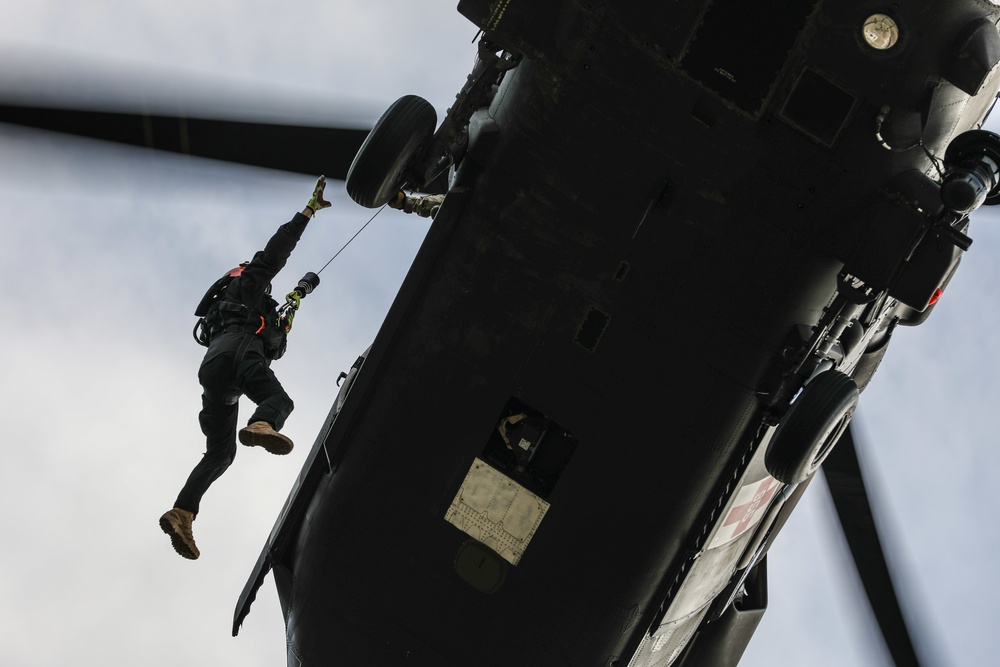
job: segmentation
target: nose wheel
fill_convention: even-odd
[[[790,406],[784,417],[780,422],[765,452],[765,467],[774,478],[786,484],[797,484],[805,481],[818,469],[847,427],[858,403],[859,391],[853,379],[840,371],[828,370],[818,375],[809,382]]]

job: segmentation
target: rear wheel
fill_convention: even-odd
[[[436,125],[436,113],[432,105],[421,97],[410,95],[399,99],[384,113],[362,144],[347,174],[346,185],[348,193],[355,202],[367,208],[376,208],[385,204],[403,187],[406,168],[423,144],[433,136]]]
[[[857,405],[860,391],[853,379],[840,371],[830,370],[818,375],[804,387],[778,426],[765,454],[765,467],[772,476],[785,484],[797,484],[805,481],[818,469],[847,427]]]

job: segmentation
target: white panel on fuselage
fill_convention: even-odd
[[[511,479],[477,458],[474,462],[446,514],[445,519],[469,535],[492,549],[514,566],[518,563],[549,507],[549,503]]]

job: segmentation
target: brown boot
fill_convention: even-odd
[[[260,446],[269,452],[276,455],[285,455],[292,451],[293,443],[291,439],[275,430],[269,423],[262,421],[256,421],[239,431],[239,441],[246,446]]]
[[[161,529],[170,537],[174,550],[183,557],[190,559],[196,559],[200,556],[200,552],[195,543],[192,531],[192,526],[195,516],[192,512],[178,508],[173,508],[164,514],[159,521]]]

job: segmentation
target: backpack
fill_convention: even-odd
[[[239,270],[234,269],[217,280],[207,291],[198,305],[194,313],[199,318],[193,330],[193,337],[200,345],[208,347],[213,336],[234,324],[246,325],[246,331],[260,336],[264,344],[266,358],[273,360],[283,357],[287,344],[287,330],[279,320],[272,321],[273,313],[256,308],[252,310],[244,304],[232,301],[223,300],[223,296],[231,281],[241,273],[242,265]],[[274,312],[278,305],[273,299],[267,297],[265,307]],[[265,321],[271,321],[269,326],[265,326]]]
[[[193,336],[196,342],[205,347],[209,346],[212,336],[225,328],[227,322],[237,318],[225,316],[230,312],[238,312],[244,320],[246,316],[246,306],[220,300],[231,280],[239,275],[234,269],[221,277],[208,289],[195,310],[194,315],[199,318],[193,330]]]

